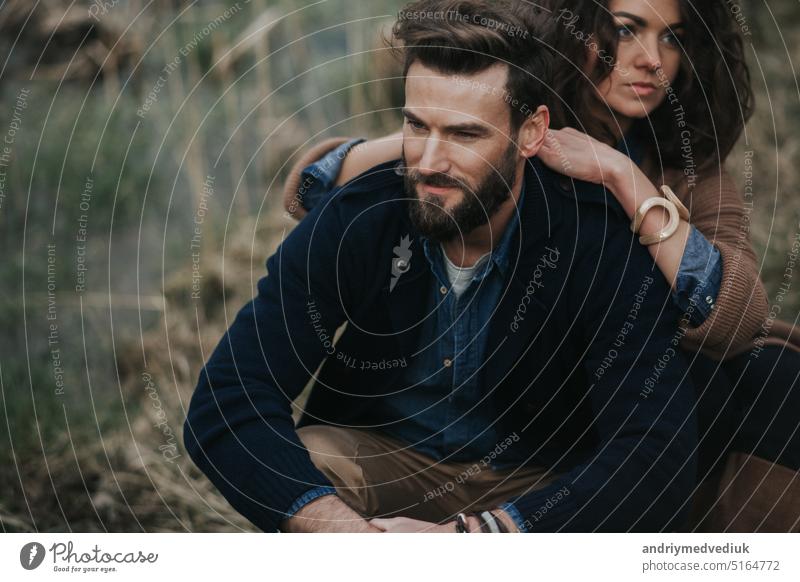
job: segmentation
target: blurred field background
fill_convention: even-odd
[[[400,126],[398,69],[382,46],[380,35],[405,1],[353,0],[128,1],[0,0],[0,238],[3,248],[0,264],[0,523],[4,531],[247,531],[254,529],[225,503],[188,459],[181,445],[182,422],[201,366],[240,307],[252,296],[265,262],[294,223],[283,214],[278,194],[289,167],[300,149],[332,135],[379,136]],[[795,66],[800,66],[800,4],[795,0],[740,2],[751,37],[747,37],[758,110],[730,161],[731,173],[744,184],[746,152],[753,151],[753,237],[771,299],[777,296],[793,241],[800,235],[799,159],[800,93]],[[780,318],[796,322],[800,304],[797,284],[782,299]]]

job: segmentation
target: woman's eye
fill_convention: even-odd
[[[633,36],[634,32],[628,26],[624,25],[619,25],[616,30],[617,36],[620,38],[629,38]]]
[[[680,46],[680,37],[674,33],[670,32],[661,37],[664,42],[673,46]]]

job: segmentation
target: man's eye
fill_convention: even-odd
[[[455,134],[459,137],[466,139],[473,139],[478,137],[476,133],[465,131],[459,131]]]
[[[425,125],[417,121],[411,120],[407,120],[408,125],[414,130],[417,131],[421,131],[425,129]]]

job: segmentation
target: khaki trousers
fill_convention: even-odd
[[[326,425],[314,425],[297,429],[298,436],[310,453],[312,462],[334,485],[339,497],[365,518],[402,516],[441,524],[454,518],[458,512],[493,509],[514,497],[547,486],[559,476],[541,468],[527,467],[519,469],[493,470],[486,458],[470,463],[449,463],[439,462],[413,449],[407,444],[376,431],[335,427]]]

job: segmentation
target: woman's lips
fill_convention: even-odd
[[[655,85],[651,83],[632,83],[628,85],[632,88],[632,89],[638,96],[643,97],[648,96],[654,93],[657,89]]]

